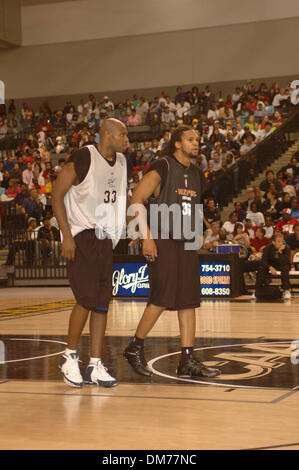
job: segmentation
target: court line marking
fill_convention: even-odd
[[[277,403],[285,399],[298,392],[299,390],[299,386],[294,387],[292,390],[291,390],[285,394],[284,394],[280,397],[277,398],[273,400],[273,403]]]
[[[3,361],[2,364],[5,364],[15,362],[19,362],[33,360],[38,359],[55,356],[58,355],[62,355],[64,352],[64,350],[59,352],[40,356],[32,357]],[[53,343],[66,345],[68,343],[55,340],[47,340],[32,338],[10,338],[7,340],[12,341],[29,341],[44,342],[48,342]]]
[[[0,390],[0,394],[29,395],[56,396],[79,397],[87,397],[91,398],[95,397],[112,398],[122,398],[126,399],[130,398],[135,399],[142,399],[165,400],[190,401],[203,401],[224,402],[241,403],[264,404],[272,404],[272,401],[266,401],[244,400],[230,400],[202,398],[195,398],[173,397],[144,396],[124,395],[120,395],[90,394],[86,394],[54,393],[44,392],[8,391],[4,391]]]
[[[262,447],[253,448],[243,449],[241,450],[265,450],[278,448],[285,447],[299,446],[299,443],[292,443],[288,444],[283,444],[270,446]]]

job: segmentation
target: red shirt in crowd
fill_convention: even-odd
[[[262,247],[267,245],[272,242],[266,237],[262,237],[264,238],[260,239],[257,237],[255,237],[251,242],[251,244],[255,249],[258,253]]]
[[[289,233],[293,233],[293,225],[299,222],[297,219],[294,218],[288,221],[284,221],[282,220],[278,222],[275,228],[276,232],[277,231],[283,232],[286,237]]]

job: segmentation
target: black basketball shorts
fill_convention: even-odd
[[[107,313],[112,292],[113,255],[111,239],[98,239],[95,234],[95,230],[84,230],[74,237],[76,248],[74,261],[67,261],[67,272],[72,290],[77,303],[87,309],[101,313]]]
[[[200,307],[200,277],[198,255],[196,251],[184,249],[184,242],[177,240],[171,240],[157,239],[156,241],[158,256],[154,262],[149,262],[148,267],[150,286],[149,303],[158,306],[164,307],[168,310],[178,310]]]

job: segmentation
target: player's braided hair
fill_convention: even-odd
[[[170,139],[168,143],[162,151],[160,156],[173,156],[174,152],[176,151],[175,142],[181,142],[182,136],[184,132],[192,130],[192,127],[188,126],[181,126],[177,128],[176,128],[174,132],[172,134]]]

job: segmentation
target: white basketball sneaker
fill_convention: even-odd
[[[69,385],[73,387],[83,387],[83,379],[80,371],[79,364],[79,357],[75,352],[70,354],[63,354],[59,366],[64,377],[64,381]]]
[[[117,385],[117,380],[108,373],[108,369],[104,365],[100,359],[96,364],[90,364],[87,366],[85,378],[84,382],[87,384],[96,384],[100,386],[108,388],[113,387]]]
[[[283,293],[283,298],[287,300],[291,299],[291,292],[289,290],[285,290]]]

